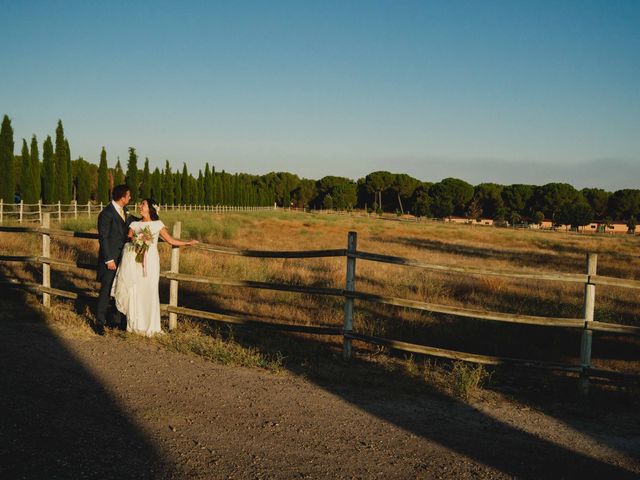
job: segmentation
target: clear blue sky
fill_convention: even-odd
[[[57,118],[62,118],[74,156],[97,162],[101,145],[107,148],[110,165],[127,157],[127,147],[133,146],[154,165],[186,163],[195,172],[208,161],[220,169],[258,173],[284,169],[313,179],[332,174],[356,178],[376,169],[407,172],[423,180],[435,181],[451,175],[476,183],[483,181],[542,183],[555,180],[613,188],[640,187],[640,1],[369,1],[186,1],[176,2],[20,1],[0,0],[2,16],[0,60],[0,112],[12,117],[18,151],[22,137],[53,135]]]

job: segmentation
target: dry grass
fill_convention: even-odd
[[[162,219],[170,228],[176,220],[182,221],[183,238],[196,238],[207,243],[245,249],[290,250],[345,248],[348,231],[357,231],[359,250],[406,257],[439,264],[534,272],[538,271],[583,272],[587,252],[598,252],[598,273],[625,278],[640,278],[639,238],[630,236],[599,236],[454,225],[430,222],[404,222],[382,219],[265,212],[216,215],[205,212],[166,212]],[[486,276],[466,276],[431,272],[415,268],[358,261],[356,288],[367,292],[458,306],[525,314],[579,318],[582,314],[583,286],[553,282],[536,282]],[[546,360],[575,362],[579,351],[579,332],[477,321],[356,301],[354,328],[364,333],[469,352]],[[342,325],[342,299],[281,292],[182,283],[180,290],[180,304],[192,308],[250,315],[263,320],[315,325]],[[184,249],[181,255],[180,272],[200,275],[304,285],[341,288],[345,281],[345,259],[259,259],[213,254],[198,249]],[[623,289],[597,287],[596,320],[640,325],[638,294]],[[594,365],[638,372],[638,341],[599,333],[594,339]],[[98,242],[78,239],[55,239],[52,243],[52,255],[62,258],[95,261]],[[36,254],[41,247],[38,236],[2,233],[0,237],[0,251],[4,254]],[[224,354],[218,354],[215,334],[210,343],[200,344],[199,332],[190,330],[169,347],[224,359]],[[96,288],[93,273],[60,269],[51,274],[53,285],[61,288],[72,285],[82,288]],[[11,273],[39,281],[39,268],[10,266]],[[87,230],[94,228],[95,219],[80,219],[66,222],[63,226],[70,229]],[[257,342],[258,348],[281,350],[279,345],[264,346],[264,339],[238,332],[240,343]],[[160,246],[163,270],[169,267],[169,247]],[[306,349],[311,336],[294,335],[298,348]],[[251,353],[247,353],[247,364],[263,364],[275,361],[275,357],[250,360]],[[334,338],[318,341],[329,348],[339,348]],[[166,303],[168,291],[163,281],[160,298]],[[380,349],[362,347],[364,352],[375,355]],[[429,369],[421,368],[420,376],[428,375]]]

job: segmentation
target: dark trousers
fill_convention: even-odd
[[[121,327],[123,322],[122,315],[113,307],[111,297],[111,291],[116,271],[114,270],[108,270],[100,277],[100,288],[96,311],[96,322],[101,325],[109,325]]]

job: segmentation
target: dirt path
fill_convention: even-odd
[[[75,336],[54,330],[34,318],[16,320],[6,309],[0,316],[1,362],[0,478],[215,478],[579,478],[637,478],[640,474],[640,419],[633,411],[572,417],[552,415],[493,397],[469,405],[442,396],[410,394],[343,385],[320,385],[289,373],[275,374],[260,370],[216,365],[196,357],[169,352],[152,343],[107,336]]]

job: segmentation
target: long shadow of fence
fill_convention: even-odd
[[[174,469],[170,462],[128,415],[94,375],[90,373],[46,324],[40,310],[32,306],[26,295],[15,289],[3,286],[0,290],[0,403],[0,479],[75,479],[83,478],[106,479],[149,479],[170,478]],[[106,358],[114,370],[122,367],[116,358]],[[5,272],[0,270],[0,280],[5,279]]]
[[[278,331],[265,326],[257,328],[233,327],[233,339],[248,348],[256,348],[265,355],[284,354],[285,368],[293,374],[303,376],[320,387],[366,412],[429,441],[434,442],[484,465],[492,467],[516,478],[636,478],[640,473],[640,462],[634,472],[609,464],[499,420],[471,405],[427,384],[410,385],[415,380],[398,370],[391,371],[379,363],[366,361],[366,352],[347,362],[341,361],[341,346],[337,337],[335,342],[322,341],[309,336]],[[517,389],[508,390],[511,397],[568,425],[585,436],[598,439],[614,450],[621,448],[615,435],[603,435],[602,428],[595,420],[617,411],[632,412],[634,407],[625,404],[619,393],[594,388],[587,400],[575,391],[575,378],[561,375],[549,379],[547,371],[538,376],[527,370],[527,383],[537,389],[524,388],[520,377]],[[212,311],[224,311],[223,305],[214,297],[203,292],[183,288],[182,299],[188,306]],[[620,436],[632,438],[628,449],[620,450],[624,455],[633,456],[632,450],[640,423],[630,424],[621,422],[615,426]],[[210,320],[191,319],[209,325]]]

